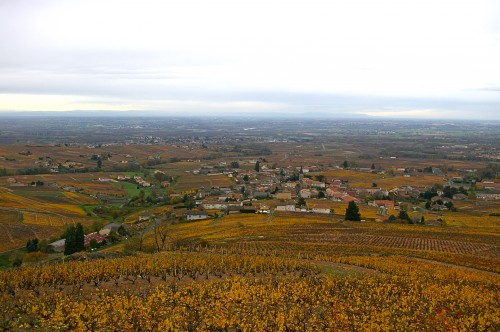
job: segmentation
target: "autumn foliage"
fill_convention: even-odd
[[[320,264],[308,259],[276,257],[271,251],[267,257],[241,253],[237,255],[226,253],[222,248],[219,252],[176,252],[84,262],[74,262],[36,267],[26,267],[0,273],[0,308],[2,312],[2,328],[28,329],[114,331],[151,330],[174,331],[210,331],[227,330],[258,331],[381,330],[451,330],[478,331],[497,330],[500,325],[500,314],[497,309],[500,284],[496,274],[478,271],[470,271],[404,257],[366,256],[344,256],[330,257],[335,263],[373,271],[355,278],[343,276],[328,268],[336,265]]]

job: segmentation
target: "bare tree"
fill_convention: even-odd
[[[156,220],[155,223],[154,229],[155,241],[157,247],[157,251],[159,252],[166,249],[166,245],[169,233],[170,227],[170,223],[167,221]]]

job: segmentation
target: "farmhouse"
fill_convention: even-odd
[[[285,204],[279,205],[276,206],[276,211],[284,211],[295,212],[295,205],[293,201],[290,201]]]
[[[467,199],[467,195],[463,194],[464,193],[460,193],[453,195],[453,200],[465,200]]]
[[[342,201],[342,202],[346,202],[347,203],[352,201],[357,202],[359,202],[359,199],[355,197],[349,195],[345,195],[341,197]]]
[[[311,190],[307,189],[304,189],[300,190],[300,197],[305,198],[310,198],[311,196]]]
[[[65,247],[65,243],[66,239],[62,239],[48,244],[48,249],[49,251],[58,252],[63,252]]]
[[[452,200],[446,197],[439,196],[435,196],[431,198],[432,203],[433,202],[437,202],[440,201],[444,203],[449,202]]]
[[[146,213],[141,214],[138,219],[140,221],[146,221],[152,219],[154,216],[154,214],[150,212],[146,212]]]
[[[476,195],[478,199],[491,200],[495,200],[500,199],[500,193],[477,193]]]
[[[107,236],[112,232],[118,232],[119,228],[121,227],[121,225],[117,223],[112,223],[105,225],[99,232],[99,234],[103,236]]]
[[[95,240],[97,244],[101,245],[106,243],[106,238],[98,233],[96,232],[84,236],[84,246],[87,250],[92,246],[90,245],[92,240]]]
[[[294,189],[300,184],[297,182],[287,182],[282,185],[286,188],[290,189]]]
[[[189,221],[196,220],[200,220],[207,219],[208,217],[208,213],[204,211],[187,211],[185,214],[187,220]]]
[[[270,193],[266,191],[255,191],[253,194],[254,197],[257,198],[266,198],[270,197]]]
[[[342,186],[343,185],[342,180],[338,179],[334,179],[330,181],[330,187],[338,188]]]
[[[496,183],[492,181],[484,181],[480,184],[484,189],[489,190],[491,190],[500,189],[500,183]]]
[[[326,192],[328,197],[331,197],[333,201],[342,201],[342,197],[346,195],[345,193],[340,192],[332,190],[330,189],[332,188],[327,188]]]
[[[316,205],[310,210],[314,213],[329,214],[331,213],[331,208],[329,206],[323,205]]]
[[[371,203],[368,204],[376,207],[380,207],[384,206],[386,208],[394,208],[394,202],[391,200],[375,200]]]
[[[270,213],[271,211],[269,205],[265,204],[260,204],[260,206],[258,210],[257,209],[257,213]]]
[[[238,206],[228,206],[226,210],[227,214],[237,214],[241,213],[241,210],[242,208]]]
[[[222,210],[227,209],[228,206],[242,206],[242,202],[230,202],[212,201],[203,201],[201,204],[202,207],[207,210]]]
[[[326,186],[326,184],[324,182],[316,181],[309,179],[305,179],[304,178],[303,183],[309,186],[310,187],[321,188],[325,188]]]
[[[426,220],[425,223],[426,225],[431,226],[441,226],[441,221],[437,220]]]

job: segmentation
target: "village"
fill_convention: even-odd
[[[105,173],[91,182],[106,185],[117,185],[128,182],[142,192],[148,189],[150,194],[154,192],[157,200],[148,205],[140,205],[133,218],[124,223],[115,217],[84,237],[85,250],[93,251],[107,244],[112,244],[137,234],[137,230],[149,230],[162,223],[191,222],[220,218],[225,215],[246,214],[261,214],[289,216],[306,214],[341,222],[345,220],[346,206],[353,203],[361,209],[360,222],[394,222],[432,226],[441,226],[444,220],[443,212],[457,211],[457,207],[465,202],[484,201],[494,201],[500,199],[500,183],[486,180],[478,182],[458,176],[447,176],[438,168],[400,168],[385,170],[375,166],[364,168],[350,168],[346,161],[331,169],[325,169],[315,165],[272,167],[264,158],[233,161],[223,161],[204,163],[190,171],[183,171],[195,177],[209,178],[224,176],[229,180],[228,185],[207,187],[203,186],[180,192],[174,191],[176,179],[160,170],[151,170],[147,176],[127,173]],[[122,210],[137,198],[103,193],[91,194],[100,204],[97,208],[111,204]],[[5,182],[12,188],[28,186],[44,186],[42,182],[22,183],[23,177],[8,177]],[[56,253],[64,251],[66,239],[62,238],[48,244],[47,251]],[[388,187],[379,186],[375,180],[397,179],[399,183],[409,182],[413,184]],[[46,184],[67,192],[84,193],[84,189],[77,186],[60,186],[56,182]],[[348,179],[353,176],[362,179],[374,179],[369,187]],[[441,182],[430,185],[425,175]],[[164,211],[154,208],[163,205],[172,206]]]
[[[341,165],[332,170],[325,170],[313,165],[309,166],[274,168],[268,167],[264,160],[251,160],[204,164],[198,169],[191,171],[195,176],[226,176],[231,179],[232,185],[225,186],[201,187],[181,193],[171,193],[169,197],[181,200],[192,199],[195,203],[186,210],[177,209],[177,215],[189,221],[207,219],[221,214],[254,213],[268,214],[278,212],[305,213],[323,214],[342,219],[345,211],[334,209],[335,203],[345,203],[353,202],[359,205],[373,208],[376,212],[376,218],[369,218],[374,221],[388,222],[398,215],[401,210],[415,212],[436,214],[436,220],[428,220],[426,224],[439,225],[439,212],[456,210],[454,202],[473,199],[484,200],[500,200],[500,184],[492,181],[475,182],[456,176],[447,178],[437,167],[429,172],[433,175],[438,175],[442,182],[436,184],[439,188],[427,185],[405,185],[384,188],[373,182],[370,188],[359,187],[340,177],[322,175],[326,173],[335,174],[335,171],[346,171]],[[424,170],[412,168],[397,168],[398,174],[386,175],[385,170],[377,169],[374,165],[370,168],[359,168],[346,170],[352,173],[377,175],[382,179],[389,177],[417,180],[425,175]],[[131,181],[142,187],[156,187],[151,183],[138,176],[133,177],[118,175],[115,180],[106,179],[112,181]],[[138,217],[138,222],[162,216],[147,212]],[[172,184],[168,181],[160,181],[159,188],[167,188]],[[154,174],[166,174],[157,169]],[[246,167],[240,169],[240,163]]]

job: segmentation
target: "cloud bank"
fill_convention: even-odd
[[[187,113],[192,114],[254,112],[296,112],[331,115],[365,114],[387,116],[500,119],[500,6],[495,0],[431,1],[360,1],[150,1],[29,1],[0,1],[0,111],[129,110],[140,111],[157,111],[163,114]]]

